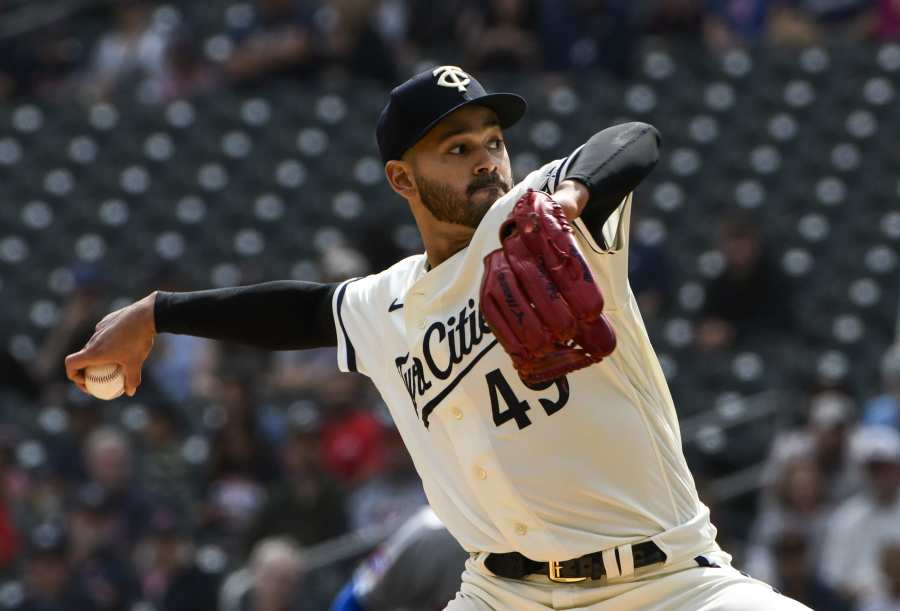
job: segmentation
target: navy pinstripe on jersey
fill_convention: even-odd
[[[343,319],[342,310],[342,306],[347,286],[353,282],[359,280],[359,277],[345,282],[341,287],[337,299],[337,313],[340,326],[340,330],[344,339],[346,347],[346,361],[348,369],[353,372],[357,372],[356,361],[356,352],[351,340],[347,332]]]
[[[577,148],[568,156],[564,158],[555,166],[540,190],[550,192],[554,192],[567,175],[570,167],[578,158],[585,145],[582,145]]]

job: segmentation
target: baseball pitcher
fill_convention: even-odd
[[[66,358],[68,377],[84,389],[84,367],[115,362],[125,369],[127,394],[133,395],[156,333],[183,333],[278,350],[336,346],[339,369],[366,374],[381,393],[412,456],[434,512],[469,555],[459,591],[447,611],[580,609],[664,611],[687,610],[797,610],[807,608],[730,567],[730,556],[718,547],[708,510],[700,501],[683,455],[675,407],[627,279],[631,193],[658,161],[659,134],[650,124],[630,123],[603,129],[563,159],[551,161],[514,184],[503,133],[524,115],[526,102],[514,93],[490,93],[458,66],[443,66],[419,74],[392,90],[375,132],[388,183],[409,204],[427,252],[404,259],[380,273],[335,284],[284,282],[188,293],[157,292],[104,318],[84,349]],[[579,217],[586,206],[606,221],[593,236]]]

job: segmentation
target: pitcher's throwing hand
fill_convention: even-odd
[[[83,349],[66,357],[65,362],[67,376],[84,392],[89,394],[85,385],[84,368],[94,365],[117,364],[123,368],[125,379],[125,394],[133,397],[141,381],[141,373],[142,367],[152,348],[156,334],[154,319],[155,292],[140,301],[110,313],[97,324],[93,335]]]

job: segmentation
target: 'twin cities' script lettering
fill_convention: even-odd
[[[411,357],[410,353],[395,359],[395,364],[418,415],[419,409],[418,400],[430,389],[434,378],[443,381],[447,380],[452,376],[455,366],[461,363],[483,339],[491,331],[481,314],[475,307],[475,300],[469,299],[467,305],[462,308],[457,316],[451,316],[446,322],[438,321],[429,326],[425,333],[422,349],[422,358]],[[440,356],[445,352],[437,348],[443,345],[448,356]]]

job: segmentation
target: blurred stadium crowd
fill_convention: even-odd
[[[81,347],[102,315],[154,289],[185,290],[281,278],[333,280],[377,270],[421,247],[411,221],[382,183],[372,139],[375,119],[390,86],[423,66],[455,62],[489,82],[522,92],[532,104],[527,125],[508,134],[516,175],[563,155],[603,126],[630,116],[655,123],[664,135],[664,158],[637,197],[631,281],[683,418],[685,449],[724,546],[743,568],[820,611],[895,611],[900,609],[900,345],[897,341],[900,160],[895,93],[900,70],[900,2],[894,0],[325,0],[52,2],[29,0],[0,7],[0,326],[0,608],[33,611],[143,610],[298,611],[325,609],[363,553],[425,502],[417,476],[381,401],[367,380],[337,372],[333,350],[270,354],[182,336],[160,336],[137,397],[105,404],[83,396],[64,381],[63,356]]]
[[[701,41],[712,53],[737,46],[802,46],[831,41],[850,43],[869,40],[884,41],[900,38],[900,8],[894,0],[618,0],[448,0],[436,3],[417,0],[264,0],[232,3],[223,13],[218,3],[171,2],[163,5],[147,1],[61,3],[45,0],[36,3],[6,2],[0,49],[0,99],[28,96],[74,96],[86,100],[102,98],[137,77],[143,81],[145,100],[165,101],[222,86],[254,87],[273,75],[311,82],[318,78],[364,77],[392,85],[418,63],[449,55],[474,72],[499,70],[533,77],[539,73],[557,74],[601,67],[627,78],[644,37],[664,37],[669,43]],[[50,17],[41,21],[40,5]]]

